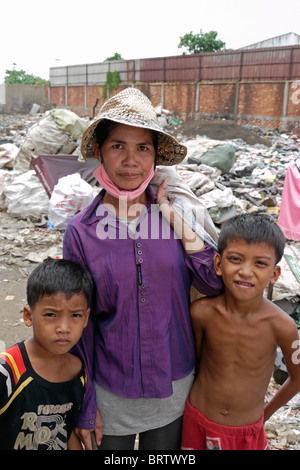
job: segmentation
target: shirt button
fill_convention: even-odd
[[[139,242],[135,244],[137,245],[136,246],[139,248],[141,247],[141,243]]]
[[[143,261],[142,257],[141,259],[140,257],[138,260],[139,263],[142,263]]]
[[[137,255],[142,255],[142,251],[140,250],[139,249],[137,253],[139,254]]]
[[[145,298],[141,298],[141,302],[144,303],[146,299]]]
[[[141,292],[142,295],[145,295],[145,291],[143,289]]]
[[[89,423],[89,424],[93,425],[91,424],[94,424],[94,420],[90,420]]]

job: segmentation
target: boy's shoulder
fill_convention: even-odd
[[[15,387],[19,386],[19,382],[25,380],[27,376],[32,375],[33,371],[32,366],[25,347],[24,341],[16,344],[3,352],[0,353],[0,379],[3,378],[3,382],[11,384],[8,391],[12,392]],[[66,359],[64,370],[66,373],[66,382],[80,375],[83,377],[82,381],[86,384],[86,369],[84,364],[80,358],[68,352]]]
[[[224,294],[214,297],[203,297],[199,299],[193,301],[190,307],[190,313],[192,317],[197,317],[199,316],[203,317],[212,314],[224,304]]]
[[[70,378],[75,377],[82,372],[86,375],[85,367],[81,359],[73,354],[68,352],[66,364],[67,363],[68,376],[69,374]]]
[[[191,309],[196,309],[194,310],[201,309],[205,309],[210,310],[214,308],[214,306],[223,304],[224,300],[224,293],[214,297],[209,297],[205,296],[195,300],[191,303]]]
[[[278,330],[283,331],[286,329],[295,329],[296,324],[292,317],[278,306],[269,300],[268,299],[264,299],[267,310],[268,309],[273,327]]]
[[[32,380],[29,376],[26,361],[22,353],[22,343],[19,343],[0,353],[0,403],[4,403],[15,391],[19,387],[23,387]]]
[[[22,343],[18,343],[4,351],[0,353],[0,364],[7,369],[10,369],[12,373],[16,380],[19,379],[22,374],[26,371],[26,367],[24,359],[22,352]]]

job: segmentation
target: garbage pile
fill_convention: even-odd
[[[287,404],[275,412],[265,424],[265,428],[268,444],[270,450],[300,450],[300,392],[293,398]],[[265,400],[268,402],[280,387],[272,377],[268,388]]]
[[[81,135],[90,122],[66,110],[55,109],[35,117],[31,115],[15,116],[0,115],[0,252],[3,263],[17,265],[22,269],[41,261],[48,256],[62,257],[63,230],[71,217],[90,203],[100,189],[92,174],[98,163],[96,159],[90,159],[85,163],[78,162]],[[256,212],[268,214],[280,223],[280,211],[283,201],[288,171],[295,170],[296,179],[300,173],[300,138],[296,135],[290,135],[260,128],[243,127],[220,121],[210,126],[214,131],[209,136],[210,122],[205,122],[206,135],[196,133],[202,128],[197,121],[182,123],[171,119],[171,114],[160,106],[157,110],[162,125],[188,147],[188,153],[183,162],[175,167],[157,167],[156,181],[163,175],[177,176],[187,187],[190,193],[203,206],[210,216],[207,226],[210,236],[219,231],[223,223],[241,212]],[[266,296],[296,318],[300,310],[300,217],[294,219],[295,226],[288,233],[284,256],[281,262],[281,276],[272,291],[266,292]],[[292,401],[272,416],[266,426],[270,447],[276,449],[300,449],[300,398],[299,393]],[[273,378],[268,389],[269,398],[279,385]]]
[[[34,121],[32,116],[19,117],[20,123],[14,122],[11,116],[4,115],[0,121],[0,210],[6,210],[11,215],[17,217],[28,217],[48,216],[50,211],[56,229],[65,228],[66,224],[61,225],[60,221],[56,224],[55,212],[56,208],[59,213],[64,209],[69,218],[91,202],[90,191],[90,185],[79,175],[83,165],[77,164],[77,156],[71,157],[79,146],[83,132],[89,126],[89,121],[79,117],[74,113],[66,109],[51,109]],[[54,183],[57,183],[60,177],[65,177],[63,184],[68,186],[68,192],[74,196],[72,201],[60,192],[60,188],[54,188],[53,177],[47,166],[52,161],[50,157],[59,156],[51,170],[56,166]],[[51,198],[53,192],[61,194],[61,201],[56,200],[52,203]],[[74,172],[79,170],[78,177],[70,176],[70,168],[75,168]],[[74,204],[74,198],[79,195],[80,203]],[[67,154],[68,158],[67,162],[63,159]],[[23,130],[27,126],[27,132]]]

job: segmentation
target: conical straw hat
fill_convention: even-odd
[[[135,88],[127,88],[105,102],[95,119],[86,130],[83,135],[81,145],[81,153],[83,158],[94,157],[93,146],[96,140],[95,131],[96,127],[102,120],[106,119],[123,124],[157,131],[158,135],[158,149],[156,163],[158,165],[174,165],[181,162],[187,154],[187,148],[179,143],[176,139],[167,133],[160,127],[155,110],[150,100],[139,90]]]

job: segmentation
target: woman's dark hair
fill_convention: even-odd
[[[280,261],[283,255],[285,243],[285,237],[277,222],[269,216],[260,214],[251,214],[247,213],[245,214],[241,214],[236,216],[223,225],[218,240],[218,250],[221,256],[229,240],[231,242],[235,240],[243,239],[248,243],[259,243],[263,242],[275,248],[276,256],[276,264]]]
[[[82,266],[72,261],[63,259],[55,259],[47,258],[44,262],[39,265],[33,270],[28,279],[27,286],[27,302],[32,309],[42,296],[48,296],[62,291],[69,299],[73,295],[81,293],[86,297],[88,307],[91,303],[93,288],[93,280],[88,270]]]
[[[113,130],[117,127],[120,123],[106,119],[104,119],[99,123],[95,129],[95,133],[96,141],[98,144],[100,149],[105,141]],[[155,155],[157,155],[158,147],[158,139],[159,135],[158,132],[154,131],[155,130],[148,129],[152,134],[153,145],[155,150]],[[156,156],[155,158],[155,165],[156,163]]]

